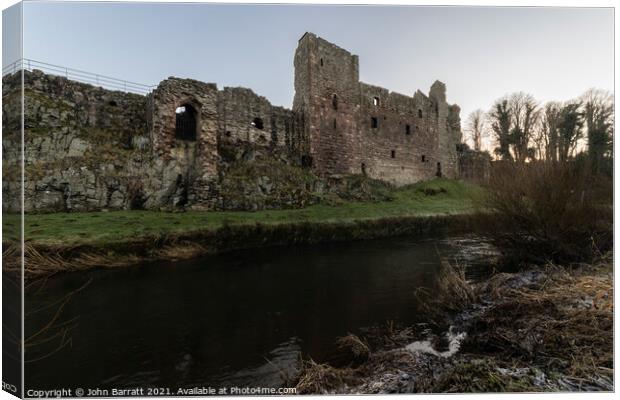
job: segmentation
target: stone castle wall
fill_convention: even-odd
[[[307,141],[305,156],[308,164],[320,175],[359,173],[359,158],[362,144],[359,139],[358,121],[359,107],[359,75],[358,58],[347,51],[307,32],[300,40],[294,57],[295,77],[295,93],[293,111],[304,116],[304,136]]]
[[[27,211],[84,211],[110,209],[190,207],[203,209],[224,209],[235,203],[234,208],[277,208],[280,202],[288,207],[310,203],[310,192],[343,175],[362,174],[401,186],[440,175],[452,178],[458,177],[459,161],[455,146],[460,142],[459,106],[447,104],[445,85],[437,80],[427,96],[418,90],[412,97],[359,81],[359,57],[308,32],[301,38],[295,54],[295,95],[292,110],[272,105],[250,89],[226,87],[219,91],[216,84],[172,77],[163,81],[147,96],[114,91],[35,71],[24,71],[25,126],[25,206]],[[5,106],[3,143],[6,161],[19,159],[19,110],[10,108],[21,95],[21,72],[3,77],[3,97]],[[196,140],[176,137],[176,111],[179,106],[195,110]],[[10,194],[19,180],[5,179],[5,209],[19,209],[17,197]],[[279,168],[287,184],[279,188],[266,171]],[[295,182],[285,177],[295,176],[304,181],[305,188],[288,195]],[[231,199],[231,194],[258,200],[249,205],[246,201]],[[248,173],[247,165],[261,164]]]
[[[489,153],[471,150],[472,149],[466,149],[460,154],[459,161],[459,166],[460,178],[467,181],[479,184],[485,184],[490,180],[492,164]]]
[[[309,140],[308,151],[314,169],[319,175],[363,173],[373,178],[384,180],[399,185],[412,183],[437,176],[458,177],[458,161],[456,145],[461,141],[459,107],[446,103],[446,89],[444,84],[438,81],[433,85],[428,97],[419,91],[412,96],[391,92],[387,89],[360,82],[358,57],[339,47],[311,33],[307,33],[300,39],[295,56],[295,96],[293,110],[306,118],[305,133]]]
[[[36,71],[32,72],[24,71],[24,117],[25,209],[34,211],[65,210],[76,207],[80,209],[99,209],[107,207],[121,207],[129,196],[126,181],[130,180],[140,162],[139,152],[134,153],[134,142],[147,134],[146,97],[118,91],[110,91]],[[19,147],[21,128],[10,120],[16,115],[9,110],[3,110],[3,148],[6,153],[2,162],[10,163],[20,160]],[[22,103],[17,100],[21,95],[21,72],[3,77],[3,100],[9,104]],[[11,178],[4,185],[3,207],[14,210],[19,209],[18,196],[12,195]]]

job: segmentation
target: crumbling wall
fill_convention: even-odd
[[[458,177],[458,158],[455,145],[460,142],[460,129],[459,108],[446,103],[446,89],[443,83],[436,81],[427,96],[418,91],[412,97],[392,92],[384,88],[359,82],[359,57],[311,33],[306,33],[300,40],[295,55],[295,96],[293,110],[305,118],[305,132],[308,143],[308,153],[314,171],[323,177],[338,174],[363,174],[399,185],[403,185],[438,176]]]
[[[25,193],[24,204],[26,211],[55,211],[88,210],[107,208],[122,208],[131,196],[128,186],[131,172],[140,165],[141,151],[135,147],[136,138],[146,134],[146,100],[144,96],[117,91],[111,91],[36,71],[24,71],[24,135]],[[3,77],[3,92],[13,92],[19,83],[19,73]],[[15,147],[5,141],[20,140],[18,136],[4,134],[5,148]],[[3,208],[15,211],[20,208],[18,204],[6,204]],[[7,118],[15,114],[8,110]]]
[[[432,101],[435,108],[436,126],[437,131],[438,145],[436,157],[437,161],[437,170],[441,169],[441,176],[452,178],[458,178],[458,172],[457,144],[460,143],[460,107],[449,105],[446,101],[446,87],[444,83],[437,81],[431,86],[429,97]]]
[[[19,211],[21,207],[21,191],[22,187],[21,182],[22,149],[21,134],[22,99],[21,72],[3,76],[2,95],[2,144],[3,148],[2,159],[2,197],[3,211]],[[13,231],[19,232],[18,227],[11,227]],[[20,236],[18,235],[12,237],[15,238]]]
[[[216,84],[200,82],[196,80],[175,78],[171,77],[161,82],[152,93],[150,102],[152,121],[151,139],[153,144],[157,165],[153,190],[157,192],[152,204],[170,204],[174,206],[184,206],[191,205],[202,208],[211,208],[217,179],[219,158],[217,146],[218,126],[218,92]],[[196,112],[196,136],[194,141],[176,138],[176,109],[184,106],[189,106]]]
[[[292,111],[282,107],[272,106],[267,99],[254,93],[251,89],[226,87],[218,93],[218,151],[224,162],[230,162],[247,157],[248,146],[253,149],[265,151],[276,156],[285,158],[293,164],[301,164],[298,156],[299,136],[299,128]]]
[[[395,93],[379,87],[361,83],[362,107],[359,125],[362,133],[363,147],[360,170],[364,170],[367,175],[373,178],[387,181],[399,185],[407,184],[434,177],[436,173],[436,160],[438,152],[438,139],[434,120],[433,105],[429,98],[419,92],[413,97]]]
[[[473,183],[482,184],[489,182],[491,171],[491,157],[488,152],[482,152],[469,149],[464,149],[460,155],[459,162],[460,178]]]
[[[187,79],[170,78],[164,81],[148,96],[111,91],[36,71],[25,71],[25,207],[28,212],[76,211],[127,209],[154,209],[180,207],[204,209],[255,209],[300,206],[311,201],[316,186],[310,172],[291,173],[287,168],[300,168],[302,141],[300,120],[291,110],[274,106],[248,89],[230,87],[218,92],[216,85]],[[21,73],[3,77],[4,112],[3,116],[5,165],[21,165],[19,148],[21,141]],[[18,197],[22,171],[5,168],[3,209],[18,211],[22,202]],[[189,104],[196,112],[196,140],[179,139],[176,134],[176,108]],[[271,165],[289,173],[267,174],[265,165]],[[252,125],[254,118],[262,118],[262,129]],[[296,182],[304,186],[304,190],[292,190]],[[240,171],[248,174],[240,180]]]

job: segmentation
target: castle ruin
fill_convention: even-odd
[[[436,80],[427,96],[418,90],[412,97],[359,81],[359,57],[311,33],[305,33],[300,39],[294,56],[295,94],[292,110],[275,106],[249,89],[228,87],[218,90],[216,84],[172,77],[163,81],[147,96],[109,90],[38,71],[24,71],[24,154],[26,169],[24,186],[26,211],[77,211],[107,209],[154,208],[181,206],[208,209],[252,209],[302,206],[312,203],[294,190],[288,190],[266,174],[257,177],[251,188],[239,188],[239,182],[231,180],[233,166],[268,157],[283,165],[302,169],[316,178],[305,178],[301,192],[327,191],[325,182],[333,182],[344,176],[359,174],[398,185],[404,185],[439,176],[459,178],[460,108],[446,103],[446,86]],[[5,136],[5,160],[18,158],[18,113],[14,99],[21,73],[3,77],[4,118]],[[262,196],[262,204],[232,204],[225,188],[242,191],[242,197]],[[14,209],[19,206],[10,196],[16,185],[9,176],[5,188],[5,208]]]

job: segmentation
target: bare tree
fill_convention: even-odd
[[[482,141],[484,136],[485,124],[485,114],[483,110],[478,109],[470,113],[466,125],[466,132],[470,140],[472,141],[474,150],[481,151],[482,145]]]
[[[534,149],[530,147],[533,137],[535,128],[538,122],[540,112],[538,104],[534,97],[530,94],[522,92],[517,92],[509,96],[508,101],[508,107],[512,120],[512,127],[510,133],[512,148],[516,161],[524,162],[528,158],[532,158]]]
[[[584,120],[587,131],[588,155],[590,161],[590,165],[594,173],[600,172],[602,166],[605,158],[610,158],[611,156],[614,120],[614,103],[613,96],[610,92],[598,89],[590,89],[582,96]]]
[[[558,127],[560,111],[562,107],[560,103],[556,102],[547,102],[544,106],[541,112],[540,121],[538,127],[538,133],[534,140],[537,146],[540,159],[544,159],[548,161],[558,161],[558,142],[559,138]]]

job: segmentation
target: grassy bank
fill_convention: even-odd
[[[153,258],[159,259],[184,258],[210,252],[273,244],[310,243],[325,241],[364,239],[434,231],[447,227],[450,216],[467,214],[473,211],[472,199],[481,191],[478,187],[458,181],[439,179],[392,190],[389,201],[359,202],[340,200],[327,206],[322,204],[300,209],[248,212],[207,212],[191,211],[181,212],[129,211],[77,213],[27,214],[25,220],[25,236],[28,260],[34,269],[48,268],[61,270],[99,265],[121,266]],[[5,241],[19,223],[19,215],[5,215],[3,226]]]
[[[472,210],[471,198],[479,189],[463,182],[439,179],[393,190],[393,200],[380,202],[342,202],[336,205],[317,205],[301,209],[271,210],[252,212],[215,212],[193,211],[180,212],[132,211],[38,214],[27,214],[25,220],[25,239],[33,244],[58,245],[101,245],[148,236],[161,236],[171,234],[184,234],[200,231],[216,230],[224,226],[265,224],[270,225],[298,223],[331,223],[401,217],[442,215],[467,213]],[[14,226],[19,223],[19,215],[6,215],[4,225],[4,237],[9,238]]]

